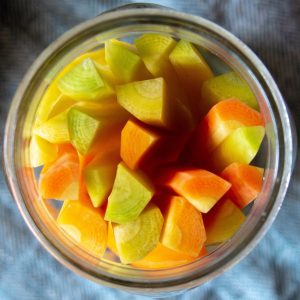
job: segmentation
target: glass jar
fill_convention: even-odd
[[[142,294],[162,296],[198,286],[222,273],[248,254],[263,236],[274,220],[280,208],[288,186],[295,156],[295,133],[292,127],[292,121],[282,97],[273,79],[263,64],[247,46],[230,33],[214,23],[198,17],[155,6],[134,5],[118,10],[113,10],[81,24],[70,30],[49,46],[37,59],[28,71],[14,97],[7,120],[4,142],[4,166],[9,186],[20,211],[30,229],[43,246],[62,264],[84,277],[104,285]],[[100,260],[88,254],[60,231],[54,221],[57,211],[53,205],[39,199],[34,171],[30,166],[29,155],[29,145],[33,122],[42,95],[50,82],[63,67],[80,54],[98,47],[100,43],[111,38],[130,38],[148,32],[167,34],[179,39],[183,38],[201,46],[222,60],[245,79],[257,97],[261,112],[266,124],[266,138],[263,147],[263,162],[265,169],[263,189],[249,213],[245,222],[234,236],[204,258],[176,268],[161,270],[142,270],[105,260]]]

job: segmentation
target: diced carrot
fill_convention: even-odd
[[[84,204],[80,201],[75,201],[71,200],[69,201],[65,201],[57,219],[57,222],[59,226],[88,252],[98,257],[102,257],[107,245],[107,224],[103,218],[103,213],[98,209],[96,209],[89,205]]]
[[[168,196],[164,197],[162,196],[160,200],[163,207],[162,211],[164,218],[164,226],[161,235],[160,241],[162,245],[176,251],[184,253],[186,255],[194,257],[198,257],[206,239],[206,235],[201,213],[196,210],[190,203],[183,198],[178,196]]]
[[[59,144],[58,147],[58,156],[61,156],[67,153],[77,155],[77,152],[73,145],[69,143],[64,143],[66,144]]]
[[[136,169],[142,162],[156,145],[160,142],[161,136],[157,133],[134,121],[129,120],[126,124],[122,131],[121,136],[121,157],[126,164],[132,169]]]
[[[160,131],[150,128],[136,121],[129,120],[122,131],[121,138],[121,157],[126,164],[132,169],[140,168],[148,173],[154,171],[158,167],[164,164],[175,162],[178,158],[190,134],[180,133],[175,135],[168,132]]]
[[[197,208],[200,212],[207,213],[224,194],[230,189],[231,184],[220,177],[206,170],[201,169],[187,168],[178,168],[180,169],[172,168],[167,169],[162,169],[159,176],[157,180],[158,185],[167,187],[171,189],[189,201],[193,206]]]
[[[79,195],[80,183],[80,167],[79,163],[78,156],[70,153],[66,153],[59,157],[52,163],[44,167],[40,175],[39,185],[39,189],[42,197],[45,198],[61,200],[77,200]]]
[[[237,128],[245,126],[264,126],[264,122],[261,114],[247,105],[236,99],[228,99],[220,102],[213,106],[202,121],[198,125],[191,139],[188,151],[193,161],[197,162],[205,160],[207,156],[211,152],[219,145],[223,142],[225,138]]]
[[[261,168],[245,164],[233,163],[225,168],[220,175],[223,178],[231,183],[231,187],[228,193],[228,197],[236,204],[242,209],[246,206],[252,201],[256,198],[261,190],[263,181],[263,169]]]
[[[202,248],[198,257],[196,258],[183,253],[178,252],[166,247],[159,243],[158,246],[143,259],[139,261],[132,263],[132,265],[139,268],[148,269],[162,269],[171,268],[182,265],[186,264],[198,258],[204,257],[207,253],[205,246]]]
[[[208,214],[204,214],[203,217],[205,227],[207,236],[206,245],[214,244],[223,242],[229,239],[238,229],[244,221],[245,217],[239,208],[228,198],[223,198]]]

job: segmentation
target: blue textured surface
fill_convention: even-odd
[[[199,1],[201,0],[163,0],[154,2],[205,17],[225,27],[236,35],[252,48],[265,63],[275,78],[295,117],[296,125],[300,125],[300,106],[299,102],[300,90],[300,1],[288,1],[254,0],[250,1],[226,0]],[[300,299],[300,191],[299,187],[300,173],[297,162],[292,182],[281,210],[272,228],[251,254],[241,262],[221,276],[203,286],[186,293],[177,299]],[[0,178],[0,300],[21,299],[120,299],[146,299],[145,297],[133,296],[129,294],[100,286],[79,277],[59,264],[40,246],[24,223],[7,189],[2,175]],[[19,82],[30,64],[44,48],[66,30],[82,21],[90,18],[107,9],[131,1],[98,1],[88,0],[84,1],[58,0],[0,0],[0,136],[3,136],[3,128],[10,101]]]

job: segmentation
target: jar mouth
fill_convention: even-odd
[[[164,292],[193,287],[215,277],[247,255],[263,236],[274,220],[280,208],[288,186],[292,170],[293,148],[292,132],[289,116],[283,99],[274,81],[264,65],[248,47],[229,32],[215,24],[202,18],[170,10],[150,9],[144,8],[109,12],[79,25],[67,32],[45,50],[27,72],[16,93],[11,106],[7,120],[4,141],[4,167],[8,184],[20,211],[28,226],[39,241],[57,260],[70,269],[91,280],[114,287],[119,287],[134,291],[146,291],[153,289]],[[274,152],[268,159],[273,161],[271,171],[266,175],[269,182],[264,198],[260,197],[257,202],[261,201],[265,205],[253,207],[253,223],[251,228],[247,227],[251,220],[246,222],[235,236],[207,257],[189,264],[171,269],[150,271],[133,269],[103,261],[96,266],[92,258],[88,258],[79,248],[74,254],[53,235],[53,224],[44,222],[38,214],[43,212],[38,210],[28,201],[38,194],[30,194],[27,184],[29,179],[33,176],[32,172],[24,177],[24,171],[21,154],[17,150],[21,144],[28,143],[28,132],[24,134],[27,128],[23,128],[26,117],[24,111],[28,114],[35,114],[28,111],[30,101],[33,91],[39,87],[40,80],[49,74],[50,65],[61,60],[60,64],[64,63],[64,59],[71,50],[76,54],[74,50],[78,44],[88,47],[87,40],[96,37],[95,42],[99,41],[100,33],[102,41],[112,35],[117,36],[120,28],[126,28],[133,34],[138,33],[141,27],[146,32],[155,29],[164,31],[179,37],[184,33],[192,42],[201,40],[209,50],[216,51],[215,44],[221,47],[217,55],[229,60],[233,58],[238,62],[235,66],[244,76],[248,76],[250,85],[261,97],[261,110],[267,114],[274,129]],[[30,189],[36,189],[35,185]]]

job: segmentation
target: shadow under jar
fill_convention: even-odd
[[[249,253],[266,232],[276,217],[285,195],[292,171],[294,154],[293,139],[294,132],[291,126],[291,119],[281,95],[271,76],[263,64],[247,46],[227,31],[213,23],[201,18],[167,9],[147,7],[143,6],[138,8],[127,6],[121,10],[111,11],[79,25],[67,32],[45,50],[30,68],[20,85],[13,100],[7,121],[4,142],[4,166],[9,186],[20,211],[30,229],[43,246],[62,264],[82,276],[98,283],[136,293],[155,296],[162,296],[196,287],[222,273]],[[266,125],[266,136],[261,150],[260,165],[265,168],[263,188],[248,214],[245,222],[234,236],[209,253],[209,255],[182,266],[163,270],[144,270],[124,265],[110,260],[93,257],[77,245],[59,229],[53,217],[57,215],[57,207],[51,202],[41,201],[38,192],[35,171],[30,167],[29,146],[36,111],[43,94],[52,80],[65,65],[81,54],[102,47],[104,41],[113,38],[131,40],[144,33],[154,33],[167,34],[177,39],[185,39],[204,49],[208,60],[216,73],[221,66],[233,70],[246,80],[256,97]]]

